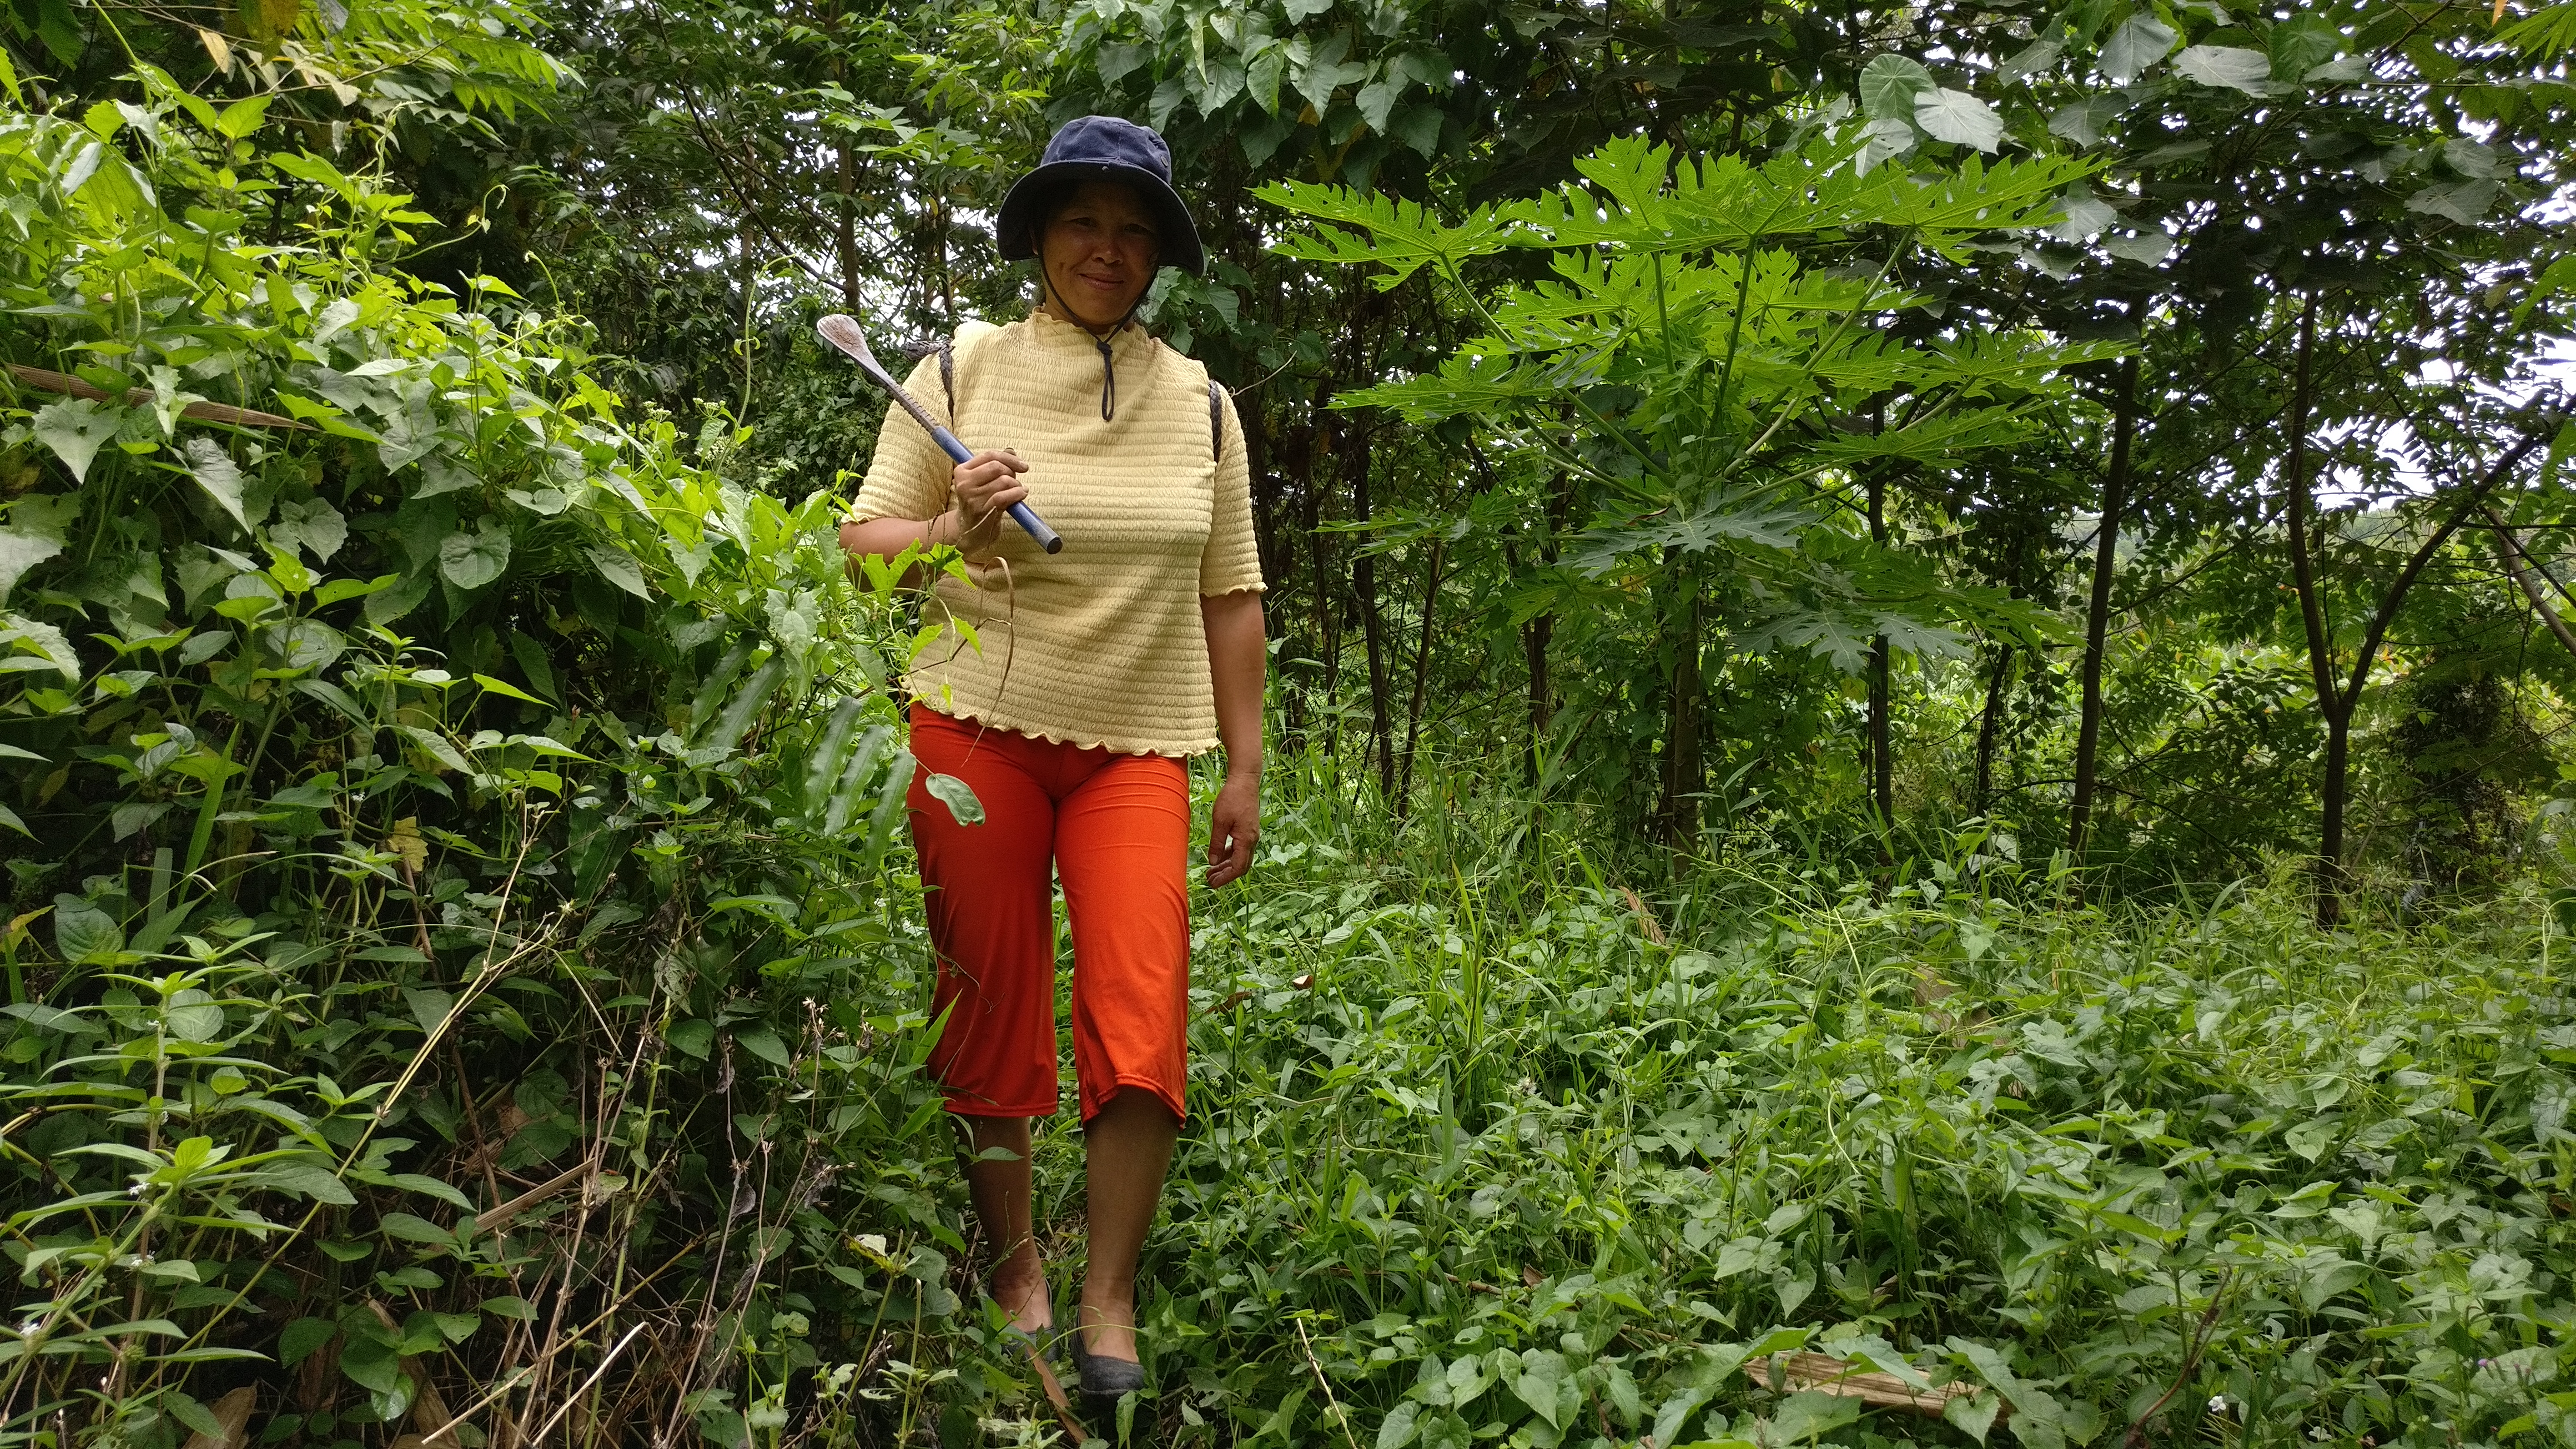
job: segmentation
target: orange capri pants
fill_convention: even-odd
[[[1180,759],[1076,747],[957,719],[915,704],[909,747],[920,764],[907,799],[938,968],[933,1010],[949,1013],[930,1065],[957,1115],[1001,1117],[1051,1116],[1059,1097],[1055,1001],[1056,944],[1050,863],[1065,895],[1074,951],[1071,1015],[1080,1115],[1086,1123],[1122,1088],[1143,1088],[1184,1116],[1189,936],[1186,865],[1190,823],[1188,772]],[[966,781],[985,810],[983,823],[962,827],[925,786],[934,771]]]

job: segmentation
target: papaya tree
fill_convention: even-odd
[[[2026,436],[2030,403],[2062,387],[2063,369],[2117,355],[2110,343],[2071,344],[2011,328],[1907,329],[1927,299],[1897,282],[1896,271],[1914,253],[1955,254],[1976,239],[2053,223],[2060,193],[2090,168],[2056,159],[1909,170],[1870,163],[1865,135],[1824,136],[1759,166],[1734,156],[1684,159],[1639,137],[1613,141],[1575,164],[1582,179],[1531,200],[1479,207],[1450,222],[1408,202],[1313,184],[1275,183],[1262,198],[1319,225],[1279,244],[1292,257],[1371,268],[1382,291],[1429,272],[1473,318],[1477,331],[1435,370],[1343,395],[1336,406],[1385,408],[1417,425],[1469,418],[1487,447],[1536,457],[1579,481],[1591,516],[1569,532],[1556,569],[1521,579],[1523,590],[1637,620],[1648,657],[1629,660],[1629,675],[1653,674],[1663,719],[1655,810],[1661,837],[1682,849],[1698,838],[1708,649],[1813,654],[1850,673],[1864,669],[1876,640],[1918,655],[1957,649],[1960,625],[2036,631],[2043,617],[1997,590],[1953,582],[1928,556],[1872,537],[1865,523],[1868,476],[1891,466],[1931,469]],[[1490,281],[1470,268],[1481,259],[1535,252],[1546,270],[1538,279]]]

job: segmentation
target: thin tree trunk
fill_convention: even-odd
[[[1974,795],[1976,812],[1982,817],[1990,812],[1993,798],[1993,767],[2000,734],[2006,699],[2018,652],[2011,644],[2000,644],[1987,684],[1977,740]]]
[[[1552,722],[1553,703],[1549,663],[1549,650],[1552,634],[1553,615],[1539,614],[1525,623],[1521,631],[1528,676],[1527,698],[1529,721],[1529,735],[1524,752],[1525,777],[1528,784],[1535,789],[1541,778],[1540,747]]]
[[[861,268],[855,234],[855,170],[850,146],[845,141],[837,147],[837,213],[835,219],[835,247],[841,275],[845,310],[857,314],[861,309]]]
[[[1399,823],[1408,816],[1414,763],[1426,693],[1428,662],[1447,539],[1435,537],[1429,559],[1429,577],[1424,594],[1400,773],[1397,785],[1395,810]]]
[[[1521,629],[1528,675],[1529,737],[1524,754],[1525,772],[1529,784],[1535,789],[1541,779],[1541,745],[1552,724],[1555,706],[1550,659],[1554,615],[1543,613],[1532,617]],[[1539,556],[1543,566],[1551,567],[1557,562],[1559,542],[1565,531],[1573,504],[1574,480],[1567,472],[1556,473],[1547,506],[1547,531],[1540,543]]]
[[[2128,498],[2136,422],[2137,360],[2134,355],[2121,361],[2116,387],[2113,447],[2098,525],[2085,647],[2081,665],[2081,705],[2068,838],[2069,855],[2081,864],[2092,828],[2103,704],[2101,678],[2105,654],[2120,523]]]
[[[2572,654],[2576,654],[2576,634],[2554,609],[2525,565],[2525,556],[2522,544],[2509,527],[2490,509],[2481,509],[2496,533],[2500,555],[2507,570],[2529,599],[2541,620]]]
[[[2345,786],[2344,772],[2349,760],[2348,719],[2334,682],[2331,634],[2318,585],[2311,544],[2313,507],[2307,461],[2312,404],[2315,297],[2311,291],[2302,303],[2288,427],[2286,530],[2314,690],[2328,734],[2322,789],[2315,914],[2320,926],[2332,927],[2340,920]]]
[[[1664,612],[1665,646],[1670,661],[1667,677],[1667,725],[1660,815],[1666,844],[1677,853],[1692,849],[1698,841],[1700,798],[1705,785],[1701,746],[1704,682],[1701,666],[1702,590],[1688,560],[1676,549],[1667,549],[1663,567],[1675,596],[1668,598]]]
[[[1868,679],[1867,749],[1872,807],[1881,838],[1883,862],[1893,864],[1893,811],[1891,729],[1891,644],[1883,632],[1873,640]],[[1872,542],[1884,546],[1889,534],[1885,520],[1885,469],[1872,468],[1867,483],[1867,519]]]
[[[1382,799],[1393,799],[1395,788],[1384,622],[1379,605],[1374,554],[1363,549],[1353,563],[1352,585],[1361,614],[1370,694],[1371,750],[1375,758]],[[1365,527],[1372,519],[1369,447],[1364,427],[1351,428],[1341,459],[1353,483],[1355,522]]]

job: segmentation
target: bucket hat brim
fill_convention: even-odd
[[[1116,181],[1132,186],[1156,219],[1159,233],[1159,265],[1177,268],[1193,276],[1204,275],[1205,251],[1186,206],[1169,182],[1144,167],[1078,159],[1041,165],[1016,181],[1007,193],[996,216],[996,233],[1001,259],[1011,261],[1034,258],[1036,233],[1043,218],[1036,213],[1052,198],[1090,180]]]

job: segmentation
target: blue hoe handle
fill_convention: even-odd
[[[1037,515],[1024,501],[1009,504],[1007,514],[1050,556],[1063,549],[1063,539]],[[933,426],[931,432],[934,441],[954,462],[962,464],[970,461],[973,455],[956,436],[945,428]]]

